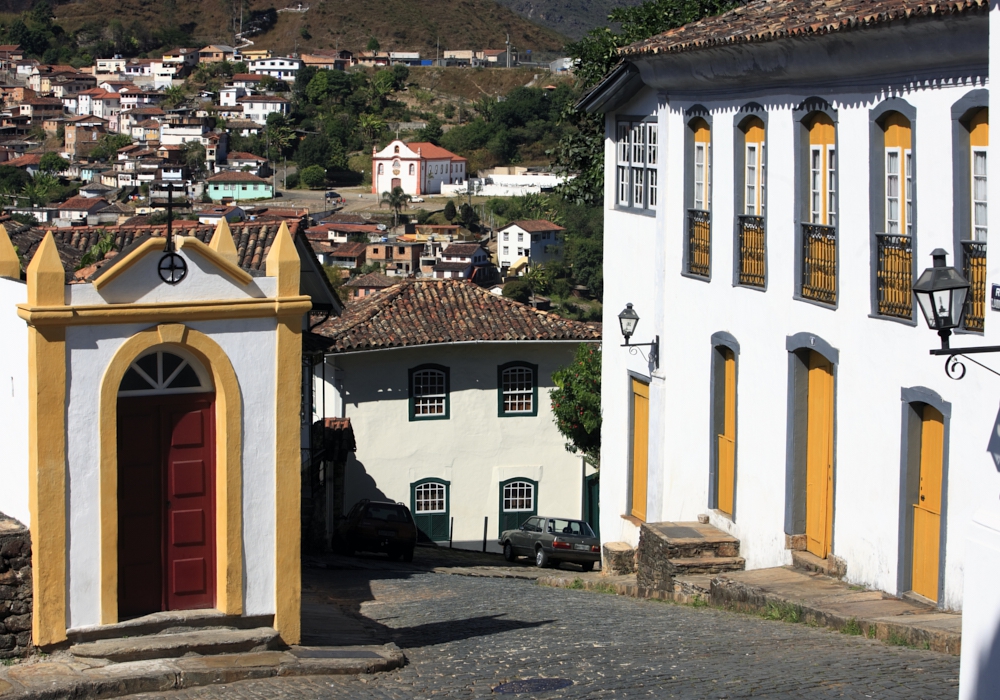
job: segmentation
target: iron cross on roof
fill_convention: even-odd
[[[173,208],[178,207],[187,207],[191,205],[187,202],[174,203],[173,196],[175,186],[172,182],[167,184],[167,200],[166,204],[167,214],[167,224],[166,241],[163,255],[158,265],[158,275],[166,283],[172,285],[178,284],[186,277],[187,269],[186,261],[176,253],[172,234]]]

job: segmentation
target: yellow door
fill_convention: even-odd
[[[735,477],[735,448],[736,398],[735,394],[736,384],[736,366],[734,353],[728,349],[723,349],[725,359],[724,416],[724,429],[723,434],[718,435],[718,455],[717,486],[718,500],[717,509],[731,516],[733,512]]]
[[[924,406],[922,418],[921,445],[918,501],[914,508],[914,522],[912,591],[936,602],[938,595],[941,503],[943,468],[943,453],[944,427],[942,413],[929,406]]]
[[[810,352],[808,378],[806,494],[806,522],[807,550],[821,558],[827,558],[832,537],[833,505],[833,431],[834,401],[832,364],[816,352]]]
[[[634,379],[632,384],[633,407],[632,444],[632,454],[631,515],[643,521],[646,520],[648,464],[649,385]]]

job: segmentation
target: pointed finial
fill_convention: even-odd
[[[209,247],[233,264],[238,264],[238,253],[227,219],[223,216],[217,226],[210,242]]]
[[[300,260],[286,222],[282,223],[270,247],[266,260],[266,276],[277,278],[277,297],[299,296],[300,291]]]
[[[52,232],[48,231],[27,268],[28,305],[33,306],[61,306],[65,304],[65,271],[61,262]]]
[[[20,262],[15,249],[4,226],[0,224],[0,277],[19,280],[21,271]]]

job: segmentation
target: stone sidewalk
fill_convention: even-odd
[[[929,605],[894,597],[881,591],[867,590],[821,574],[787,566],[749,571],[731,572],[715,576],[677,577],[673,591],[653,590],[638,587],[635,575],[611,576],[589,573],[558,572],[538,578],[539,584],[567,588],[580,588],[629,596],[666,600],[689,604],[705,604],[724,609],[762,614],[766,617],[829,627],[850,634],[862,635],[896,645],[927,649],[953,655],[960,655],[962,613],[941,611]]]

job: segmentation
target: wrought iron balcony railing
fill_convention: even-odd
[[[801,297],[829,304],[835,304],[837,300],[837,232],[834,226],[804,223],[802,227]]]
[[[986,293],[986,242],[967,240],[961,242],[963,253],[963,274],[971,286],[967,297],[964,321],[964,330],[983,332],[985,327]]]
[[[876,277],[877,293],[877,313],[881,315],[908,319],[912,318],[913,295],[912,291],[913,279],[912,237],[905,235],[876,233],[877,249],[877,273]]]
[[[739,284],[764,289],[766,282],[766,238],[764,218],[760,216],[743,215],[738,217],[739,222],[738,277]]]
[[[704,210],[690,209],[688,213],[688,256],[686,268],[689,274],[705,277],[710,277],[711,231],[710,212]]]

